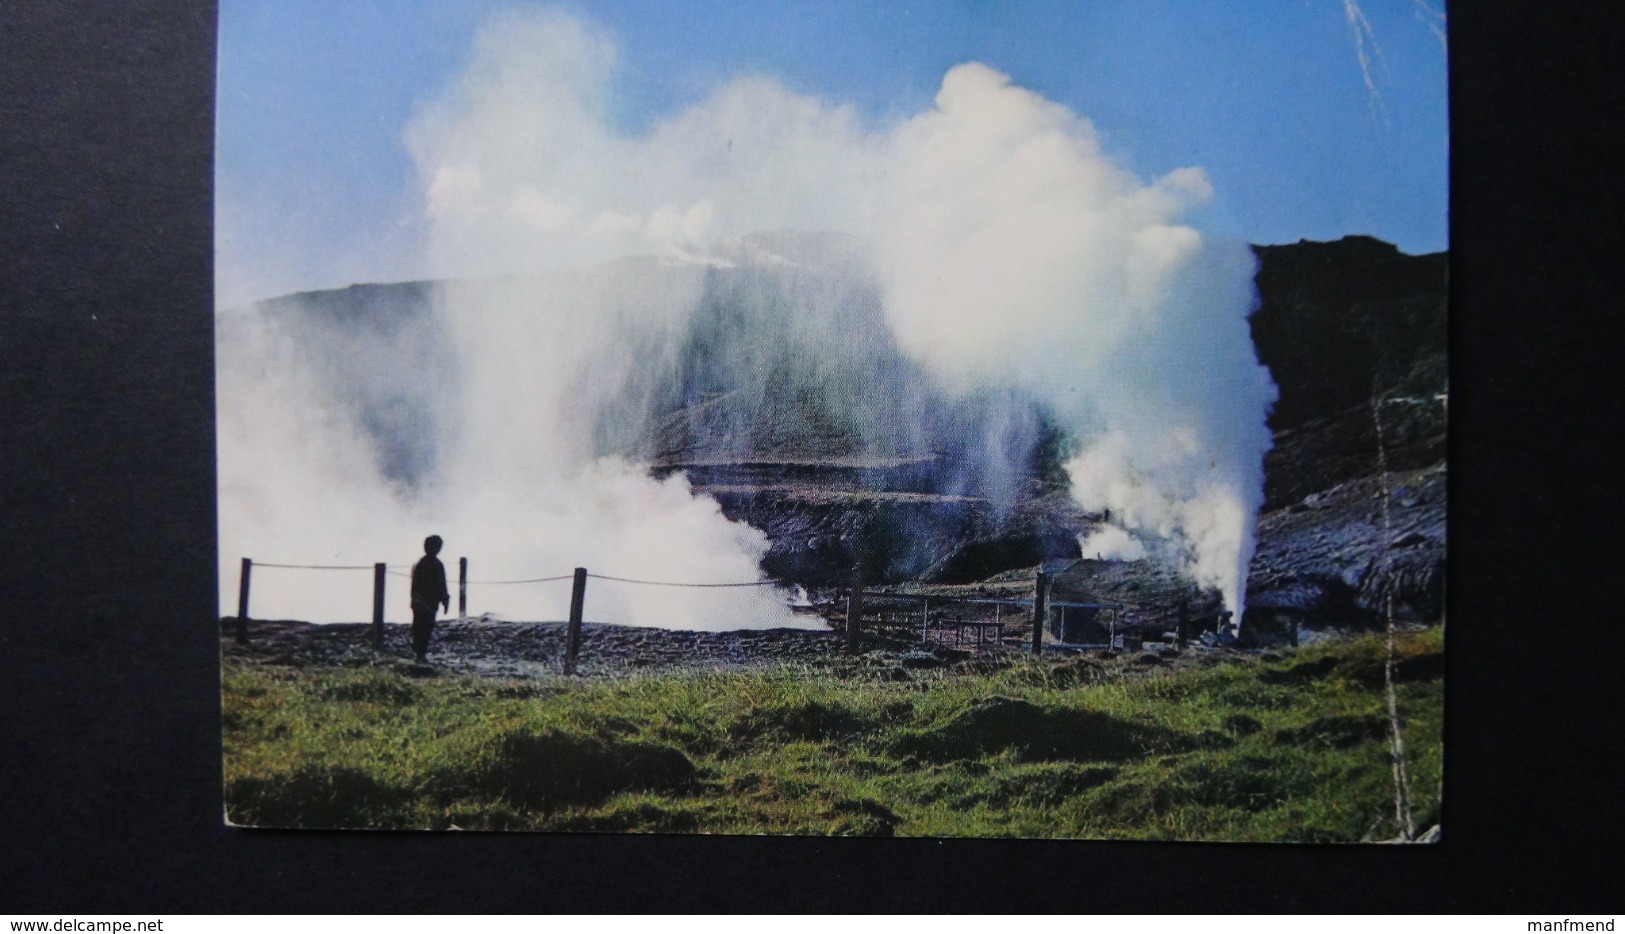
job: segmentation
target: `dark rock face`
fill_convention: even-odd
[[[1446,391],[1446,352],[1447,254],[1406,255],[1388,243],[1355,235],[1333,242],[1254,247],[1261,263],[1256,281],[1261,303],[1251,318],[1252,334],[1261,359],[1269,368],[1282,394],[1269,419],[1272,430],[1288,429],[1369,402],[1374,386],[1383,394],[1418,396]]]
[[[863,563],[865,579],[874,584],[924,579],[941,583],[972,583],[1012,568],[1030,567],[1050,559],[1079,557],[1078,535],[1093,526],[1093,520],[1062,494],[1027,499],[1008,514],[982,498],[937,492],[933,483],[903,468],[890,476],[883,470],[852,471],[847,468],[758,465],[747,479],[739,469],[729,469],[730,482],[715,482],[716,470],[692,467],[687,473],[694,488],[715,498],[727,516],[765,531],[772,545],[762,565],[768,575],[809,585],[845,585],[853,565]]]
[[[1447,374],[1446,363],[1447,255],[1409,256],[1372,237],[1348,237],[1340,241],[1257,247],[1259,304],[1250,321],[1259,356],[1277,381],[1281,396],[1269,419],[1276,445],[1266,458],[1266,500],[1249,599],[1274,616],[1370,624],[1392,599],[1399,618],[1436,619],[1442,611]],[[986,398],[954,406],[916,390],[875,394],[879,426],[912,412],[914,437],[907,450],[874,450],[871,426],[809,433],[794,451],[804,463],[722,468],[705,461],[740,457],[737,429],[709,434],[692,430],[702,419],[681,408],[671,418],[685,426],[680,445],[653,451],[656,461],[683,466],[697,489],[717,497],[727,515],[766,530],[773,545],[763,567],[773,575],[819,585],[840,582],[865,549],[888,556],[866,568],[872,581],[970,582],[1056,558],[1078,558],[1077,538],[1100,520],[1071,505],[1058,469],[1068,450],[1037,408],[1016,398]],[[745,423],[753,413],[768,427],[784,420],[771,390],[750,383],[742,394],[707,369],[703,379],[686,375],[682,383],[704,382],[714,394],[702,418],[721,424]],[[991,490],[972,449],[985,441],[990,423],[1010,426],[1002,459],[1027,465],[1024,473]],[[901,374],[910,366],[897,360],[888,335],[867,318],[846,323],[883,347],[848,370]],[[739,342],[764,329],[750,321],[735,287],[701,316],[707,322],[723,313],[740,331],[716,340]],[[1386,527],[1376,507],[1384,469],[1393,488],[1420,490],[1393,500]],[[795,348],[787,343],[746,370],[784,373]],[[911,457],[901,464],[855,467],[836,461],[867,454]],[[749,448],[748,458],[772,461],[785,441],[768,439]]]
[[[761,528],[773,544],[762,565],[771,576],[814,586],[843,582],[858,562],[873,583],[923,579],[965,582],[1077,552],[1076,536],[1093,524],[1074,508],[1052,509],[1035,506],[1045,495],[1064,490],[1068,441],[1039,402],[1019,392],[981,390],[956,399],[938,390],[921,368],[898,349],[886,324],[877,289],[846,266],[827,266],[815,255],[804,266],[712,270],[669,370],[653,385],[631,385],[599,414],[599,441],[605,453],[623,453],[653,465],[656,474],[683,471],[696,491],[715,497],[728,518]],[[794,250],[819,242],[792,237],[773,247]]]
[[[1249,580],[1249,618],[1297,619],[1319,625],[1374,626],[1384,621],[1391,605],[1397,621],[1433,621],[1443,613],[1446,530],[1445,499],[1447,473],[1443,464],[1427,469],[1362,478],[1310,496],[1297,505],[1266,514],[1260,521],[1258,543]]]
[[[1388,470],[1412,470],[1444,461],[1447,392],[1447,254],[1405,255],[1389,244],[1367,237],[1348,237],[1336,242],[1254,247],[1261,263],[1256,279],[1260,305],[1249,320],[1256,348],[1280,390],[1269,420],[1276,446],[1266,458],[1266,510],[1283,507],[1319,490],[1378,472],[1378,426]]]
[[[1256,345],[1281,394],[1270,420],[1276,446],[1266,457],[1266,496],[1248,588],[1249,620],[1256,628],[1282,630],[1294,620],[1311,625],[1375,626],[1387,620],[1432,621],[1443,615],[1447,467],[1447,254],[1409,256],[1371,237],[1349,237],[1337,242],[1258,247],[1260,305],[1250,320]]]

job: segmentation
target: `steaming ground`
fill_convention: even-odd
[[[402,570],[416,557],[413,544],[432,531],[447,538],[447,554],[469,554],[477,580],[547,577],[584,565],[603,574],[696,584],[751,582],[770,544],[760,530],[726,519],[714,499],[695,495],[681,472],[656,479],[637,440],[655,437],[678,402],[687,411],[724,394],[713,378],[743,370],[730,391],[792,401],[801,425],[780,442],[783,452],[808,438],[848,442],[855,456],[941,457],[996,511],[1025,493],[1032,453],[1048,427],[1077,445],[1066,469],[1077,504],[1111,516],[1120,548],[1141,547],[1218,591],[1239,616],[1271,436],[1263,423],[1275,392],[1245,325],[1255,263],[1246,245],[1202,233],[1181,220],[1213,194],[1200,168],[1143,181],[1100,147],[1093,125],[981,63],[955,66],[946,75],[930,110],[875,129],[860,125],[852,108],[788,91],[768,77],[739,77],[642,134],[626,134],[607,117],[617,49],[593,23],[555,11],[507,13],[481,34],[466,73],[437,100],[426,103],[406,136],[422,180],[432,275],[449,283],[426,291],[427,313],[443,339],[425,347],[400,334],[380,346],[345,347],[342,321],[317,349],[265,314],[222,315],[219,350],[222,612],[234,608],[236,560],[367,566],[380,559]],[[792,624],[788,611],[769,590],[596,588],[601,619],[672,628],[778,627]],[[252,615],[352,621],[371,609],[366,571],[285,572],[301,582],[256,588]],[[560,595],[515,584],[503,607],[514,618],[557,618]],[[336,379],[312,357],[337,353],[353,363]],[[722,344],[766,348],[746,360],[715,355]],[[729,423],[742,448],[758,444],[752,423]],[[762,420],[780,431],[792,423],[783,413]],[[390,619],[404,619],[404,599],[390,603]]]

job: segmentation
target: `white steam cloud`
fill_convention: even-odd
[[[396,555],[431,530],[447,537],[447,555],[471,554],[478,579],[562,574],[577,565],[629,577],[696,582],[750,581],[767,544],[760,532],[725,520],[714,502],[692,496],[681,476],[657,482],[636,465],[594,457],[593,420],[598,408],[694,310],[706,267],[756,261],[742,237],[764,230],[842,231],[864,244],[869,260],[851,264],[849,276],[876,281],[897,343],[949,391],[1011,386],[1039,396],[1083,445],[1068,469],[1080,504],[1109,512],[1115,528],[1090,539],[1122,556],[1142,541],[1241,608],[1269,436],[1263,421],[1275,389],[1256,359],[1247,326],[1255,262],[1246,244],[1207,237],[1179,220],[1212,195],[1205,173],[1188,167],[1147,183],[1103,153],[1087,120],[978,63],[950,69],[931,109],[887,128],[864,129],[852,108],[793,93],[766,76],[741,76],[639,135],[617,129],[607,110],[617,48],[594,24],[555,10],[504,14],[480,34],[471,64],[456,85],[422,110],[406,135],[423,181],[431,274],[458,280],[437,290],[436,306],[462,373],[432,481],[408,491],[380,481],[350,425],[308,389],[295,358],[267,332],[220,358],[222,553],[326,558]],[[659,591],[593,582],[588,618],[694,628],[784,625],[791,619],[772,591]],[[351,613],[290,602],[254,614],[364,619],[371,590],[362,581]],[[513,607],[505,615],[559,618],[569,585]],[[610,262],[639,254],[664,262]]]
[[[1118,527],[1107,525],[1083,537],[1080,543],[1080,550],[1085,559],[1096,559],[1133,561],[1145,558],[1148,554],[1142,542],[1129,533]]]
[[[903,347],[958,387],[1013,382],[1045,398],[1087,447],[1068,466],[1075,498],[1086,508],[1109,511],[1121,527],[1152,535],[1204,585],[1217,587],[1240,619],[1257,511],[1262,501],[1262,458],[1271,441],[1263,420],[1276,388],[1257,360],[1246,320],[1253,300],[1254,258],[1245,243],[1208,238],[1177,222],[1181,214],[1211,197],[1211,187],[1200,169],[1179,169],[1147,185],[1102,154],[1090,123],[987,67],[973,64],[954,68],[945,78],[934,109],[904,124],[890,139],[888,179],[875,220],[890,317]]]
[[[623,459],[593,457],[592,414],[615,373],[639,364],[614,337],[625,327],[657,328],[659,314],[677,315],[698,288],[695,268],[648,269],[641,288],[607,287],[603,277],[558,275],[452,283],[436,287],[434,306],[452,340],[459,386],[428,388],[418,402],[445,405],[434,474],[415,487],[384,479],[355,407],[335,404],[352,393],[322,384],[324,371],[276,317],[232,315],[222,319],[219,346],[222,612],[235,612],[236,554],[258,557],[250,612],[257,617],[331,621],[364,620],[371,614],[371,562],[390,563],[388,617],[406,618],[407,572],[426,533],[442,534],[448,545],[443,557],[470,556],[472,611],[494,610],[509,619],[562,620],[568,605],[570,582],[506,583],[570,575],[574,567],[646,581],[713,584],[755,581],[768,543],[762,532],[725,519],[714,500],[694,497],[681,474],[658,481]],[[690,630],[800,626],[774,588],[667,588],[594,579],[588,589],[587,618]],[[422,346],[324,348],[345,361],[356,384],[387,382],[391,378],[354,369],[396,367],[395,381],[429,373]],[[343,571],[264,567],[266,562],[360,567]]]

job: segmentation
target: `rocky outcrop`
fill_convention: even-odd
[[[1387,473],[1340,484],[1262,517],[1248,588],[1248,621],[1276,630],[1294,620],[1313,626],[1371,627],[1385,623],[1391,610],[1396,621],[1422,622],[1438,620],[1444,612],[1447,468],[1442,464],[1419,470]]]
[[[1432,621],[1443,614],[1446,520],[1448,375],[1446,339],[1448,255],[1409,256],[1372,237],[1348,237],[1336,242],[1257,247],[1259,306],[1250,320],[1256,347],[1281,393],[1270,418],[1275,444],[1265,459],[1266,496],[1248,588],[1249,620],[1281,628],[1294,619],[1312,625],[1376,625],[1392,614],[1399,620]]]
[[[1379,425],[1387,470],[1412,470],[1444,461],[1448,384],[1446,337],[1448,254],[1410,256],[1379,240],[1355,236],[1337,241],[1254,247],[1260,261],[1256,281],[1260,304],[1249,320],[1257,352],[1278,386],[1279,396],[1268,420],[1276,445],[1266,458],[1266,510],[1279,508],[1343,482],[1378,473]]]

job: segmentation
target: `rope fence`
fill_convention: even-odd
[[[848,647],[856,651],[861,645],[865,601],[870,601],[884,629],[888,616],[896,613],[884,605],[919,601],[917,624],[923,640],[952,631],[956,645],[960,644],[967,628],[980,645],[988,632],[1001,644],[1007,626],[1022,627],[1022,616],[1029,615],[1032,652],[1041,653],[1044,647],[1044,632],[1056,614],[1071,608],[1112,612],[1112,644],[1116,644],[1116,614],[1124,608],[1119,604],[1080,603],[1049,599],[1049,575],[1038,571],[1033,599],[986,596],[930,595],[865,590],[860,576],[855,576],[846,592],[845,637]],[[718,583],[660,581],[590,573],[584,568],[576,568],[573,573],[520,579],[469,579],[469,558],[458,558],[458,619],[468,619],[468,587],[546,584],[572,580],[563,673],[574,674],[579,653],[586,584],[589,578],[626,585],[686,589],[739,589],[789,585],[775,579]],[[250,586],[253,568],[323,571],[374,571],[372,644],[381,651],[384,644],[385,579],[389,576],[411,578],[407,565],[331,565],[258,562],[246,557],[242,559],[236,641],[246,644]],[[961,615],[943,616],[950,606],[992,607],[993,621],[965,620]],[[1179,608],[1178,641],[1183,646],[1186,632],[1184,606]],[[1020,608],[1005,615],[1005,607]],[[904,611],[904,617],[914,617],[914,611]]]
[[[781,582],[771,579],[746,582],[708,583],[657,581],[587,573],[584,568],[577,568],[573,573],[520,579],[470,579],[468,575],[468,557],[461,557],[458,562],[458,618],[468,618],[467,599],[469,585],[495,586],[545,584],[570,580],[574,582],[570,607],[568,644],[564,667],[566,674],[573,673],[580,646],[580,629],[586,579],[592,577],[601,580],[631,585],[679,588],[736,588],[782,586]],[[333,565],[254,561],[244,556],[241,566],[238,612],[236,620],[236,641],[246,644],[252,573],[255,567],[284,570],[329,571],[374,571],[372,635],[375,647],[382,649],[384,638],[385,579],[389,576],[411,579],[410,565],[391,565],[381,562],[370,565]]]
[[[560,575],[549,577],[513,580],[467,580],[467,584],[492,585],[501,585],[543,583],[570,580],[573,575]]]

